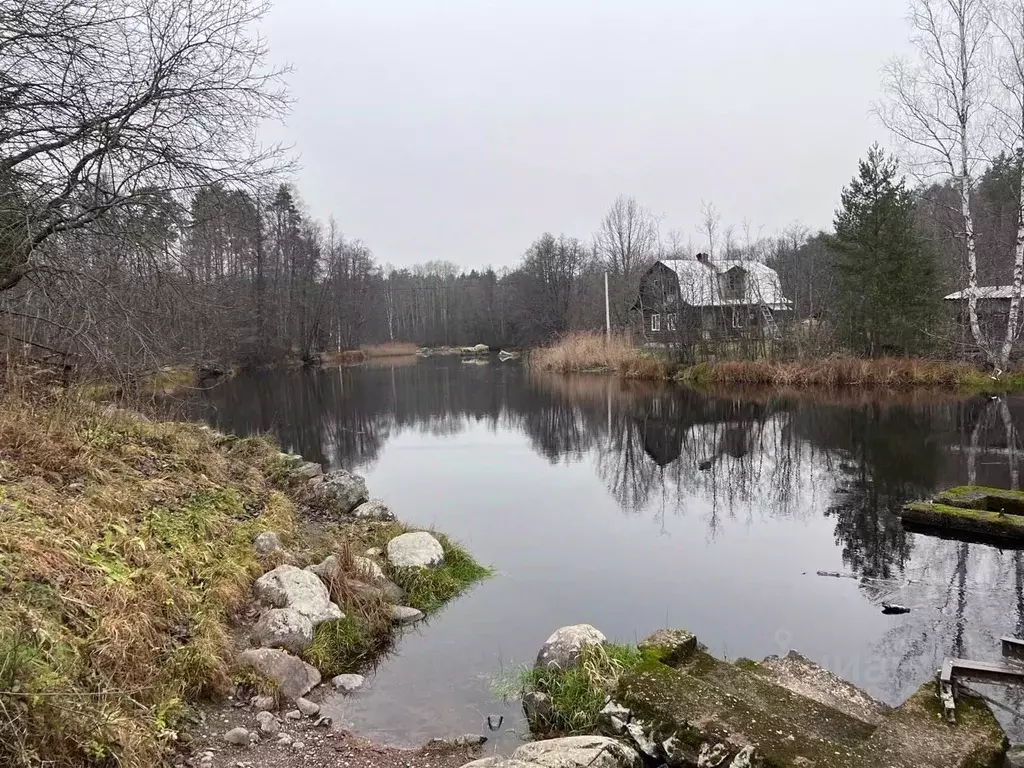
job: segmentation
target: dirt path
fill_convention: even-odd
[[[259,733],[255,709],[248,705],[233,706],[229,703],[222,707],[212,707],[203,712],[204,719],[190,731],[191,741],[174,762],[178,765],[193,768],[295,768],[303,766],[323,768],[457,768],[489,753],[486,745],[482,748],[426,747],[416,750],[406,750],[379,746],[344,731],[315,726],[316,718],[304,718],[299,721],[288,720],[281,712],[281,732],[293,739],[290,745],[278,744],[280,734],[260,736],[259,741],[246,747],[226,743],[223,735],[233,728],[242,727],[253,733]]]

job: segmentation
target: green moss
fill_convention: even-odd
[[[913,502],[904,506],[900,517],[904,523],[938,529],[950,529],[986,536],[1016,540],[1024,539],[1024,516],[1012,514],[1002,514],[998,512],[990,512],[947,505],[924,502]]]
[[[963,508],[1020,515],[1024,513],[1024,492],[1020,491],[980,486],[959,486],[944,491],[937,499],[940,503]]]

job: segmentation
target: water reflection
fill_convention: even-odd
[[[663,624],[681,581],[704,578],[716,566],[677,563],[707,550],[723,561],[706,594],[687,597],[685,619],[714,650],[754,655],[781,652],[786,641],[894,704],[931,676],[946,655],[996,659],[1000,634],[1024,634],[1024,563],[1019,552],[907,533],[896,515],[902,503],[963,482],[1018,488],[1024,399],[949,399],[928,394],[882,399],[863,393],[814,401],[796,394],[743,392],[710,396],[684,390],[594,376],[533,377],[519,364],[462,365],[458,360],[434,359],[410,366],[360,367],[239,378],[210,392],[201,409],[221,429],[241,433],[273,431],[285,446],[326,464],[376,473],[391,492],[423,495],[476,472],[486,476],[488,487],[525,496],[521,471],[473,443],[426,479],[393,481],[396,472],[408,473],[410,454],[378,468],[389,446],[413,441],[417,449],[449,450],[483,430],[494,437],[487,451],[500,451],[501,436],[524,436],[532,452],[574,484],[586,472],[627,519],[654,520],[658,535],[676,539],[664,551],[664,562],[644,557],[650,530],[624,529],[585,507],[565,512],[607,530],[619,548],[635,547],[623,578],[661,580],[664,590],[622,600],[623,607],[604,618],[613,634],[640,633]],[[507,605],[523,601],[515,583],[543,571],[543,548],[532,542],[511,553],[510,523],[478,516],[518,514],[524,527],[542,527],[583,491],[545,509],[516,509],[514,498],[480,504],[470,511],[441,509],[429,520],[487,550],[513,581],[493,589]],[[519,659],[534,652],[537,635],[579,616],[541,615],[523,602],[523,637],[508,640]],[[576,558],[563,538],[556,575],[567,591],[584,592],[595,579],[584,552]],[[1022,735],[1018,692],[990,691],[1011,734]],[[491,617],[475,598],[443,621],[485,622]],[[912,606],[912,613],[897,618],[866,616],[885,599]],[[473,637],[457,639],[451,625],[423,633],[445,634],[450,653],[465,656]],[[479,685],[463,687],[468,710],[486,710]],[[813,574],[836,557],[847,579],[830,580]],[[728,611],[765,612],[749,620],[721,615]],[[791,564],[770,553],[795,545]],[[831,546],[813,533],[824,523],[831,529]],[[421,687],[452,685],[423,673]],[[861,608],[847,602],[846,584],[860,596]]]

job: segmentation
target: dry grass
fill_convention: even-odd
[[[417,355],[419,348],[414,343],[396,342],[389,342],[384,344],[364,346],[356,350],[345,350],[324,355],[325,362],[332,364],[356,364],[376,359],[389,358],[411,357]]]
[[[288,534],[293,524],[293,504],[265,480],[278,449],[262,439],[228,440],[195,425],[149,421],[138,415],[62,395],[29,398],[10,393],[0,395],[0,588],[5,594],[0,606],[0,765],[91,765],[148,766],[159,764],[185,700],[226,688],[233,645],[229,631],[231,615],[249,596],[251,581],[261,571],[250,542],[259,531],[272,529]]]
[[[566,335],[550,346],[536,349],[529,352],[528,363],[532,369],[558,373],[591,372],[614,372],[623,377],[652,380],[667,379],[670,371],[667,361],[661,356],[646,353],[636,348],[628,337],[617,335],[607,338],[605,334],[596,332],[579,332]]]
[[[682,381],[705,385],[731,384],[799,388],[808,387],[831,388],[856,387],[875,387],[897,389],[914,388],[982,389],[998,383],[968,364],[915,358],[883,358],[877,359],[834,358],[815,361],[789,362],[721,362],[696,365],[682,372],[679,377]],[[1015,377],[1006,377],[1006,384],[1014,384]]]

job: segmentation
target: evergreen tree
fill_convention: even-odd
[[[852,351],[870,355],[919,352],[928,342],[927,331],[936,319],[940,292],[937,285],[934,254],[915,226],[915,204],[902,176],[898,176],[898,163],[875,144],[859,164],[859,174],[842,193],[842,206],[835,216],[835,235],[829,239],[829,245],[835,251],[838,282],[836,305],[839,327]]]

